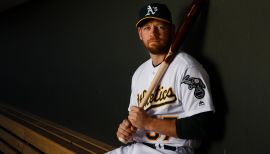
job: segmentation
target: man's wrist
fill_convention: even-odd
[[[152,131],[154,126],[155,120],[157,119],[149,117],[149,119],[148,119],[144,129],[147,130],[148,130]]]

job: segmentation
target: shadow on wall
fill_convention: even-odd
[[[20,5],[29,1],[31,0],[1,0],[0,3],[0,13],[12,8],[16,7]]]
[[[227,103],[222,83],[222,79],[218,70],[214,62],[210,59],[204,56],[202,51],[205,38],[204,38],[207,25],[208,9],[209,3],[204,5],[200,14],[193,25],[190,32],[181,48],[184,51],[188,53],[197,59],[204,67],[208,73],[210,78],[211,88],[212,95],[215,108],[215,115],[211,130],[211,133],[209,137],[203,141],[201,146],[196,153],[201,154],[207,154],[213,145],[213,143],[218,142],[223,140],[226,132],[225,127],[226,129],[226,115],[228,111]]]

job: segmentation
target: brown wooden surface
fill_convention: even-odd
[[[12,149],[9,145],[0,140],[0,152],[3,152],[5,154],[18,154],[20,153],[15,151],[17,150]]]
[[[40,154],[41,152],[35,149],[28,144],[24,142],[20,139],[16,137],[10,133],[1,128],[0,129],[0,138],[4,140],[7,143],[18,151],[22,153],[31,154]]]
[[[16,144],[16,147],[22,147],[22,144],[14,140],[15,137],[19,138],[32,145],[43,152],[48,153],[104,153],[113,149],[112,147],[106,144],[94,139],[61,126],[25,112],[20,111],[9,106],[4,105],[0,104],[0,126],[4,128],[0,132],[5,138],[9,144]],[[13,139],[8,133],[13,132]]]
[[[42,129],[61,138],[75,145],[85,149],[86,150],[90,152],[96,151],[101,152],[109,151],[113,149],[114,148],[104,143],[97,140],[84,135],[61,126],[57,124],[40,118],[36,116],[32,115],[28,113],[27,114],[23,112],[17,110],[15,111],[9,108],[5,108],[6,111],[10,114],[14,116],[17,116],[38,128]],[[93,149],[91,150],[88,149]]]

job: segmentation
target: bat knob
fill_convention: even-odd
[[[129,142],[124,139],[120,137],[118,137],[118,140],[123,143],[126,144]]]

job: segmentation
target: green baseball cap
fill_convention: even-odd
[[[136,24],[136,27],[140,27],[145,20],[148,19],[155,19],[163,21],[168,23],[172,23],[172,19],[170,10],[168,8],[165,4],[155,3],[151,3],[146,5],[141,8],[139,14],[139,18]]]

